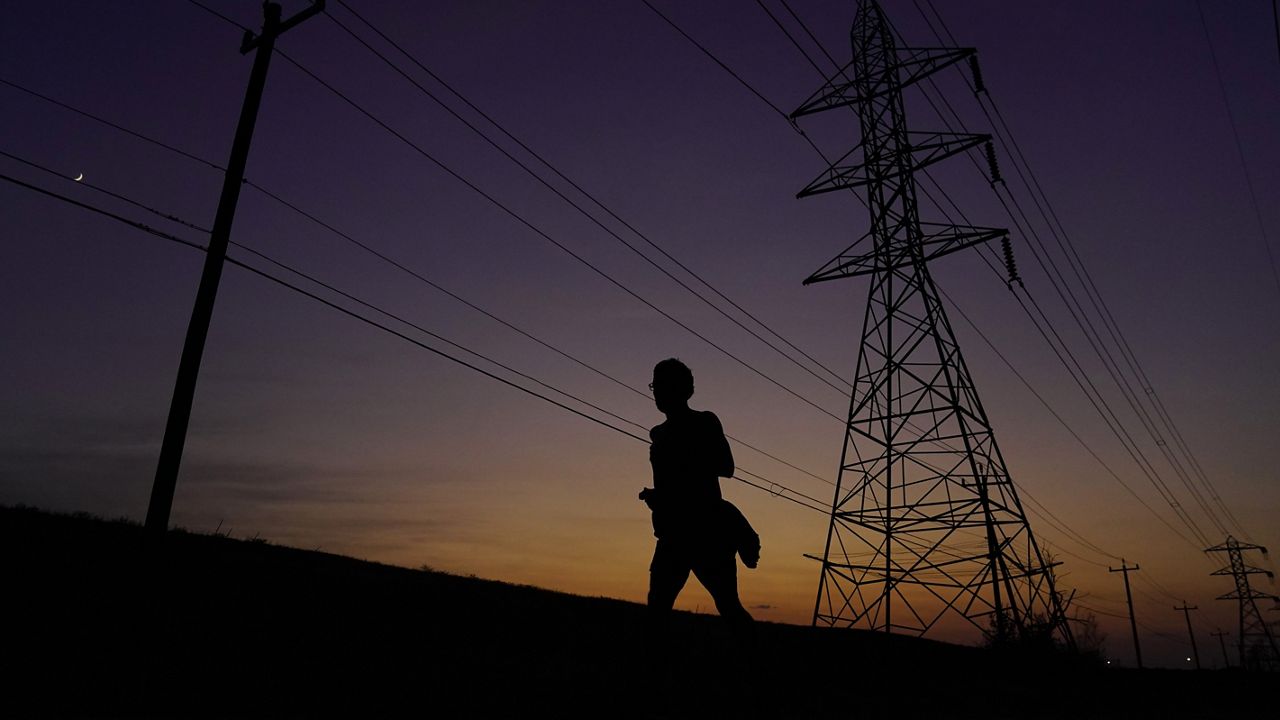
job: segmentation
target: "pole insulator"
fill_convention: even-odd
[[[969,56],[968,61],[973,81],[975,95],[981,93],[987,92],[983,79],[978,61],[977,54]]]
[[[1014,282],[1022,286],[1022,280],[1018,273],[1014,256],[1010,237],[1006,234],[1002,239],[1002,249],[1008,277],[1007,283],[1011,289]]]
[[[990,181],[993,186],[996,182],[1003,183],[1003,178],[1001,174],[993,143],[988,139],[985,144],[985,153],[990,172]]]

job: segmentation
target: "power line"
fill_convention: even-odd
[[[1130,616],[1110,612],[1090,607],[1081,603],[1077,600],[1073,605],[1096,615],[1100,615],[1124,620],[1128,620]]]
[[[1176,596],[1161,584],[1149,573],[1143,573],[1140,577],[1168,599],[1177,602],[1182,601],[1183,598]]]
[[[800,44],[762,0],[756,0],[756,3],[801,54],[825,80],[825,72],[812,59]],[[815,38],[809,33],[810,38],[819,48],[838,69],[840,67]],[[788,5],[787,10],[791,13],[793,18],[799,19]],[[807,26],[805,29],[808,33]]]
[[[496,207],[606,280],[645,305],[760,377],[817,410],[839,421],[838,416],[742,359],[657,306],[561,243],[434,156],[412,141],[284,52],[276,48],[276,53],[296,68],[434,164],[439,168],[487,200]]]
[[[299,288],[235,259],[228,257],[227,261],[237,265],[315,299],[338,310],[400,337],[432,352],[541,399],[635,439],[648,443],[647,439],[615,426],[482,369],[456,357],[420,342],[397,331]],[[1,173],[0,179],[111,219],[160,238],[203,252],[208,250],[205,246],[178,237],[117,214],[74,199],[62,194],[38,187]],[[327,288],[332,288],[297,270],[289,267],[239,243],[234,243],[239,247]],[[421,330],[418,326],[391,313],[382,310],[342,292],[345,297],[354,300],[402,323]],[[483,355],[467,349],[448,340],[451,344],[498,366],[503,365]],[[590,404],[568,393],[557,390],[560,394],[568,396],[586,405]],[[428,332],[431,336],[442,339],[439,335]]]
[[[426,335],[466,353],[482,359],[513,374],[530,381],[562,396],[570,398],[614,419],[647,432],[647,427],[559,389],[547,383],[503,363],[481,354],[402,317],[395,315],[338,288],[277,260],[259,251],[238,242],[232,241],[234,245],[258,257],[279,268],[304,279],[333,293],[386,317],[402,323]]]
[[[1055,290],[1080,328],[1090,346],[1102,361],[1104,368],[1115,383],[1128,404],[1134,411],[1180,479],[1212,522],[1220,526],[1219,521],[1192,484],[1185,470],[1170,452],[1154,427],[1146,410],[1137,400],[1134,392],[1110,352],[1102,341],[1100,335],[1085,311],[1041,240],[1038,233],[1013,193],[1005,188],[1008,199],[1017,210],[1022,222],[1014,215],[1004,197],[998,190],[1003,183],[997,184],[987,177],[975,159],[970,157],[978,173],[988,181],[1016,229],[1025,236],[1029,236],[1036,244],[1028,246],[1038,263],[1042,267]],[[1052,322],[1019,280],[1019,286],[1027,297],[1060,344],[1067,357],[1077,369],[1088,385],[1088,390],[1077,378],[1077,383],[1088,397],[1091,389],[1099,402],[1093,402],[1094,408],[1102,414],[1109,427],[1139,467],[1178,516],[1199,537],[1204,538],[1203,532],[1199,530],[1190,516],[1186,514],[1155,468],[1146,457],[1105,398],[1089,378],[1088,374],[1076,359],[1074,355],[1053,326]],[[932,78],[926,78],[927,82],[939,96],[940,100],[964,132],[964,124],[955,110]],[[955,131],[949,120],[934,103],[927,90],[922,87],[921,92],[949,131]],[[1029,190],[1031,186],[1022,172],[1022,166],[1016,162],[1017,158],[1021,158],[1021,152],[1014,143],[1018,154],[1014,166],[1019,178]],[[1004,137],[995,126],[990,116],[983,105],[983,111],[997,133],[997,140],[1005,147],[1006,142]],[[1051,223],[1048,227],[1065,255],[1067,250]],[[1081,263],[1079,270],[1074,263],[1070,265],[1076,274],[1077,279],[1083,284],[1081,272],[1087,272]],[[945,42],[926,15],[926,22],[940,42]],[[1043,218],[1048,222],[1048,218],[1033,191],[1032,196]],[[1059,359],[1063,361],[1067,370],[1075,377],[1075,373],[1065,360],[1062,353],[1058,353]],[[1100,297],[1096,300],[1093,295],[1089,295],[1096,311],[1102,314],[1097,305]],[[1039,330],[1039,322],[1028,312],[1030,318]],[[1048,334],[1040,330],[1042,336],[1053,345]],[[913,1],[918,11],[924,14],[918,2]],[[959,45],[954,36],[950,36],[951,44]],[[950,199],[945,190],[939,187],[944,196]],[[1045,255],[1035,251],[1038,245]],[[1115,332],[1111,332],[1113,340],[1117,342]],[[965,214],[957,208],[963,218]],[[1022,230],[1025,223],[1027,233]],[[1075,259],[1079,261],[1078,254]],[[1009,288],[1013,290],[1012,283]],[[1015,142],[1009,137],[1010,142]]]
[[[543,178],[447,105],[329,13],[325,15],[353,38],[449,113],[533,178],[605,232],[673,281],[751,335],[823,383],[838,391],[844,390],[807,367],[762,337],[642,252],[634,245],[623,238],[593,215]],[[586,194],[580,187],[574,184],[575,188]],[[549,166],[547,162],[539,157],[543,164]],[[685,267],[686,272],[694,274]],[[490,122],[495,122],[486,115]]]
[[[691,269],[584,188],[465,96],[345,2],[338,0],[339,4],[431,78],[549,170],[664,257],[773,336],[843,384],[842,392],[851,385],[841,376],[800,348],[714,286],[698,273]],[[430,91],[425,88],[330,13],[326,12],[327,16],[353,38],[458,120],[530,175],[633,252],[685,289],[757,339],[822,382],[831,383],[741,323],[703,295],[687,285],[607,227],[582,207],[568,198],[508,152]]]
[[[1119,559],[1113,554],[1100,547],[1069,526],[1066,522],[1052,512],[1035,498],[1023,487],[1019,495],[1035,506],[1038,515],[1054,526],[1079,545],[1106,558]],[[1088,561],[1099,565],[1103,565],[1094,561]]]
[[[1098,567],[1106,567],[1106,564],[1083,556],[1065,547],[1057,541],[1046,536],[1041,529],[1037,533],[1038,538],[1044,546],[1046,556],[1051,560],[1054,552],[1060,552],[1086,563]],[[1079,543],[1061,527],[1053,521],[1049,520],[1046,516],[1035,508],[1028,507],[1025,512],[1036,517],[1041,521],[1075,542]],[[1023,491],[1022,497],[1030,500]]]
[[[362,315],[291,283],[229,256],[227,261],[274,283],[298,293],[351,317],[397,337],[495,380],[547,402],[624,435],[648,444],[648,440],[629,431],[594,417],[537,392],[506,379],[431,346],[392,328]],[[391,315],[398,320],[405,322],[397,316]],[[382,314],[391,314],[381,310]]]
[[[276,202],[464,305],[488,317],[511,330],[630,391],[648,399],[649,395],[561,349],[522,329],[499,316],[477,305],[325,221],[251,179],[246,178],[245,184]],[[221,166],[191,153],[86,111],[19,85],[0,79],[0,81],[21,91],[98,123],[216,170],[225,171]],[[743,439],[726,434],[727,438],[742,446],[823,483],[832,484],[830,480],[786,460]],[[151,213],[204,232],[208,231],[193,224],[150,208],[123,196],[81,180],[80,185],[99,191],[139,207]],[[65,178],[62,173],[19,157],[10,155],[14,159],[50,174]]]
[[[361,314],[290,282],[228,255],[227,262],[346,315],[499,382],[626,436],[646,444],[651,443],[648,439],[574,408],[536,391],[495,374],[410,336],[385,324]],[[1,173],[0,179],[47,196],[98,214],[160,238],[197,250],[206,251],[204,246],[152,228],[144,224],[52,191],[35,186]],[[243,244],[235,243],[241,248],[311,282],[322,286],[400,323],[418,330],[504,369],[510,368],[484,355],[429,331],[399,316],[337,289]],[[739,467],[739,472],[768,484],[763,486],[736,476],[732,478],[808,509],[825,514],[825,508],[809,503],[821,503],[814,498]],[[535,380],[539,384],[575,401],[596,409],[598,407],[570,393],[558,389],[544,382]],[[613,417],[638,427],[642,426],[608,412]],[[528,380],[533,378],[517,371],[512,371]]]
[[[1195,0],[1196,10],[1204,33],[1216,79],[1218,83],[1241,168],[1260,235],[1278,293],[1280,293],[1280,274],[1266,229],[1256,192],[1248,166],[1246,155],[1235,118],[1229,100],[1216,52],[1200,0]],[[1278,43],[1280,43],[1280,25],[1277,25]],[[1273,15],[1275,9],[1273,0]]]
[[[1184,639],[1178,635],[1178,634],[1166,631],[1158,630],[1140,621],[1136,623],[1149,633],[1170,641],[1172,641],[1180,644],[1184,642]]]
[[[1193,545],[1192,541],[1184,536],[1154,509],[1113,470],[1061,416],[1026,379],[1007,358],[976,325],[958,305],[944,291],[940,291],[962,318],[984,342],[1050,413],[1094,459],[1107,471],[1109,475],[1154,516],[1185,541]],[[1109,552],[1104,552],[1109,558],[1118,559],[1116,555]]]
[[[210,230],[186,221],[175,216],[169,215],[146,205],[85,180],[73,180],[80,185],[104,194],[132,205],[149,213],[170,221],[183,225],[191,229],[207,234],[211,232]],[[3,156],[37,170],[65,179],[69,177],[52,169],[6,151],[0,149],[0,156]]]
[[[1011,282],[1009,288],[1022,309],[1034,326],[1110,429],[1147,477],[1152,481],[1161,497],[1170,503],[1171,497],[1164,483],[1147,471],[1149,464],[1133,442],[1123,424],[1053,326],[1052,321],[1041,310],[1020,279],[1016,290]],[[1103,461],[1024,378],[964,312],[955,301],[940,290],[962,317],[1050,412],[1108,473],[1144,506],[1176,534],[1182,535],[1164,520]],[[966,224],[971,224],[967,217],[941,185],[927,171],[923,174],[938,190]],[[949,131],[955,131],[929,95],[922,87],[922,93]],[[1022,225],[1010,210],[1003,197],[997,193],[997,197],[1017,230],[1022,234]],[[954,222],[947,210],[939,204],[926,187],[920,187],[944,215],[948,222]],[[929,82],[950,112],[959,120],[958,115],[930,77]],[[1018,289],[1024,294],[1040,314],[1042,320],[1037,318],[1018,296]],[[978,256],[998,277],[999,272],[979,249]],[[1170,505],[1181,520],[1187,522],[1175,500]],[[1017,203],[1016,197],[1010,194],[1009,198],[1019,210],[1025,222],[1027,218]],[[974,161],[975,167],[981,176],[987,179],[980,166]],[[1194,547],[1196,543],[1183,536],[1184,540]],[[1035,233],[1028,222],[1028,228],[1034,237]]]
[[[1022,207],[1010,193],[1010,198],[1030,233],[1035,244],[1028,246],[1037,262],[1046,272],[1051,284],[1084,335],[1090,347],[1102,362],[1104,368],[1159,449],[1210,521],[1221,529],[1221,523],[1192,483],[1181,463],[1172,454],[1154,426],[1149,413],[1141,403],[1101,336],[1044,245]],[[1148,471],[1148,475],[1171,498],[1175,497],[1163,479],[1095,386],[1090,380],[1090,385],[1111,414],[1136,454],[1135,460]],[[1026,294],[1047,324],[1051,324],[1030,293]],[[1187,524],[1194,526],[1192,531],[1204,536],[1192,518],[1187,514]],[[1014,167],[1021,179],[1021,167],[1014,162]],[[1037,245],[1044,254],[1036,251]]]
[[[357,320],[400,338],[415,345],[530,395],[645,444],[650,444],[649,440],[610,423],[589,415],[547,396],[487,371],[378,322],[232,257],[228,257],[227,261],[281,286],[300,294]],[[739,467],[738,472],[759,479],[769,485],[763,486],[735,476],[731,478],[808,509],[825,514],[825,509],[810,504],[806,501],[818,502],[809,496]],[[379,313],[386,315],[408,325],[414,325],[391,313],[378,309]],[[560,394],[569,396],[589,406],[594,406],[566,392],[557,390]],[[492,362],[483,355],[469,351]]]
[[[148,137],[98,116],[86,112],[43,94],[37,92],[0,77],[0,83],[37,98],[107,126],[148,143],[162,148],[219,171],[225,172],[226,168],[193,154],[152,138]]]
[[[786,0],[781,0],[781,3],[788,13],[800,26],[809,38],[814,43],[833,66],[839,67],[839,64],[794,10]]]
[[[1186,520],[1180,506],[1166,494],[1162,487],[1147,471],[1144,465],[1138,461],[1138,457],[1122,436],[1127,436],[1127,432],[1113,424],[1114,413],[1111,413],[1103,398],[1099,396],[1097,400],[1086,390],[1086,386],[1093,387],[1092,382],[1080,367],[1056,331],[1051,325],[1048,332],[1037,322],[1035,327],[1049,345],[1059,360],[1067,369],[1073,380],[1085,395],[1110,429],[1121,441],[1122,445],[1151,481],[1164,501],[1173,509],[1176,516],[1186,524]],[[1162,523],[1191,546],[1198,549],[1196,542],[1188,538],[1166,521],[1163,517],[1155,514]],[[1015,298],[1026,313],[1031,314],[1030,310],[1015,292]],[[1082,374],[1083,380],[1076,373],[1067,362],[1069,357]],[[1044,317],[1043,313],[1029,294],[1028,299],[1032,301],[1032,305]],[[1057,345],[1050,338],[1050,334],[1057,338]],[[1194,528],[1193,534],[1200,535]],[[1094,393],[1098,393],[1095,387]]]
[[[422,342],[253,266],[248,265],[229,256],[227,261],[275,283],[323,304],[348,316],[382,330],[482,374],[631,438],[650,444],[648,439],[559,402],[554,399],[494,374]],[[643,425],[626,419],[576,396],[507,366],[486,356],[447,339],[399,316],[339,290],[308,275],[237,243],[241,247],[292,273],[337,293],[385,316],[422,332],[571,399],[633,426],[644,429]],[[739,467],[736,471],[767,483],[767,488],[734,475],[734,479],[806,508],[826,514],[825,508],[809,504],[820,502],[806,494]]]
[[[760,377],[820,412],[839,421],[839,417],[825,408],[767,374],[667,312],[544,231],[489,193],[431,154],[333,86],[316,75],[284,52],[277,50],[277,54],[303,73],[328,90],[357,111],[427,159],[440,169],[478,194],[504,213],[627,294]]]
[[[271,274],[247,264],[233,257],[228,257],[227,261],[276,284],[300,294],[346,315],[500,382],[619,433],[648,445],[648,439],[571,407],[554,399],[497,375],[424,343],[377,321],[360,314]],[[825,514],[825,508],[810,503],[820,502],[808,495],[740,467],[736,471],[768,484],[763,486],[734,475],[733,479],[805,508]],[[351,298],[383,315],[414,328],[418,326],[398,316],[345,293],[340,293],[346,297]],[[590,407],[599,409],[594,405],[571,394],[555,388],[544,382],[534,380],[540,384]],[[507,367],[483,355],[447,340],[451,344],[500,367]],[[276,262],[272,262],[314,282],[309,276]],[[644,427],[629,420],[622,419],[627,423],[639,427]],[[609,411],[603,411],[613,417],[623,419]],[[524,373],[516,373],[528,378]],[[440,336],[427,332],[434,337]]]
[[[640,0],[643,4],[685,38],[742,85],[746,89],[773,110],[776,114],[789,121],[788,114],[772,102],[706,48],[647,0]]]
[[[13,184],[67,203],[127,225],[154,236],[199,250],[204,251],[205,247],[196,243],[180,238],[142,223],[124,217],[120,215],[25,182],[5,174],[0,174],[0,179]]]
[[[651,399],[650,395],[508,321],[502,317],[478,305],[369,245],[252,181],[246,179],[246,184],[323,228],[467,307],[482,314],[518,334],[631,392],[647,399]],[[794,464],[745,440],[726,433],[726,438],[757,453],[819,481],[830,484],[830,480]]]
[[[1150,398],[1164,426],[1172,435],[1200,481],[1223,513],[1243,535],[1247,535],[1234,515],[1225,504],[1167,411],[1102,296],[1026,157],[1004,118],[994,98],[987,92],[979,92],[961,71],[961,76],[974,92],[980,107],[1001,138],[1002,145],[1006,139],[1015,153],[1011,156],[1016,166],[1025,167],[1031,182],[1027,187],[1050,230],[1064,251],[1078,279],[1083,276],[1082,282],[1093,306],[1100,315],[1114,342],[1118,344],[1122,355]],[[931,0],[925,0],[952,44],[959,44]],[[938,40],[943,43],[942,37],[917,0],[913,0],[914,5]],[[1044,206],[1039,206],[1042,198]]]
[[[186,0],[191,4],[229,24],[248,32],[252,32],[252,29],[244,25],[222,13],[209,7],[205,4],[196,0]]]

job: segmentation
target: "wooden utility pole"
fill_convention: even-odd
[[[1122,567],[1118,569],[1108,568],[1109,572],[1122,572],[1124,575],[1124,583],[1129,612],[1129,616],[1134,644],[1137,666],[1139,669],[1143,669],[1143,664],[1138,634],[1136,628],[1136,623],[1134,612],[1129,580],[1128,573],[1132,571],[1136,571],[1140,569],[1138,565],[1130,567],[1126,565],[1125,561],[1122,557]]]
[[[324,0],[312,0],[311,6],[285,21],[281,22],[281,6],[273,2],[264,2],[264,26],[259,36],[246,31],[240,50],[241,55],[256,50],[255,56],[226,171],[195,302],[186,335],[145,523],[148,536],[161,537],[167,529],[188,428],[198,374],[229,241],[230,234],[251,142],[275,41],[283,33],[324,9]]]
[[[1225,641],[1224,639],[1229,633],[1219,630],[1210,634],[1220,639],[1219,640],[1224,662],[1224,668],[1229,668],[1230,664],[1225,645]]]
[[[1173,609],[1183,611],[1186,619],[1187,628],[1193,651],[1193,655],[1197,671],[1202,669],[1197,647],[1189,616],[1189,611],[1198,609],[1198,606],[1188,606],[1184,599],[1182,607],[1174,607]]]

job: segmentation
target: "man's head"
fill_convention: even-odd
[[[685,407],[694,392],[693,376],[689,368],[676,358],[669,358],[658,363],[653,370],[653,381],[650,386],[658,409],[665,414]]]

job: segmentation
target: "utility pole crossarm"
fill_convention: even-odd
[[[969,247],[1008,236],[1008,229],[957,225],[949,225],[921,222],[921,238],[919,244],[926,261],[938,258]],[[878,255],[874,250],[854,255],[854,250],[865,245],[865,241],[871,236],[869,232],[839,255],[803,281],[804,285],[848,277],[871,274],[877,270],[877,260],[884,262],[883,252]],[[887,268],[895,268],[912,262],[910,255],[900,254],[888,258]]]
[[[869,84],[856,77],[856,62],[852,61],[841,68],[816,92],[788,117],[794,120],[799,117],[831,109],[870,101],[901,90],[949,66],[976,54],[975,48],[902,48],[897,51],[896,66],[902,73],[894,78],[882,77],[873,79]]]
[[[258,48],[266,36],[270,33],[276,38],[307,19],[325,10],[326,0],[311,0],[311,5],[288,19],[276,25],[273,33],[265,27],[262,34],[256,35],[250,31],[246,31],[240,50],[241,54],[246,54],[251,51]],[[268,7],[275,3],[266,3]]]
[[[848,153],[796,194],[797,199],[842,190],[852,189],[882,182],[888,177],[899,176],[918,171],[957,154],[991,141],[991,136],[987,134],[932,132],[923,133],[909,132],[907,151],[911,163],[904,167],[894,167],[885,172],[883,158],[866,158],[864,162],[847,165],[840,164],[854,151]]]

